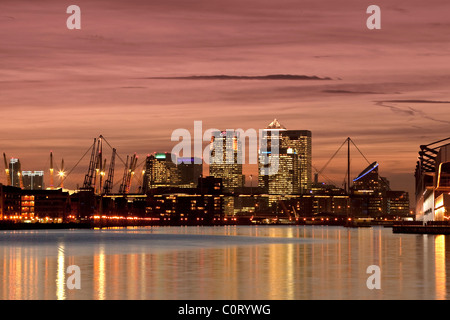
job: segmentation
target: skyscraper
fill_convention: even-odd
[[[223,187],[224,191],[232,192],[239,188],[243,187],[244,183],[242,151],[242,144],[240,139],[239,132],[232,130],[228,130],[226,131],[216,131],[212,133],[211,143],[210,145],[211,151],[209,165],[209,170],[210,176],[222,179]]]
[[[22,185],[21,181],[22,177],[21,175],[22,175],[20,160],[17,158],[11,158],[10,160],[9,167],[9,171],[10,175],[11,185],[17,187],[21,187]]]
[[[44,188],[44,171],[33,171],[35,172],[29,171],[23,171],[23,185],[24,189],[29,190],[43,190]]]
[[[177,169],[177,165],[172,160],[172,153],[156,153],[155,154],[149,155],[146,160],[145,170],[143,180],[143,188],[144,192],[145,192],[152,188],[174,186],[179,183],[179,177]]]
[[[203,162],[197,161],[201,163],[195,163],[195,157],[181,157],[177,159],[177,165],[179,177],[179,184],[183,186],[187,186],[196,187],[198,183],[198,179],[202,176],[202,172],[203,168],[202,163]]]
[[[262,131],[259,154],[259,175],[258,180],[259,186],[269,194],[302,194],[311,189],[312,179],[311,161],[312,159],[311,132],[307,130],[288,130],[275,119]],[[277,170],[273,173],[267,170],[267,157],[271,157],[271,159],[277,163]]]

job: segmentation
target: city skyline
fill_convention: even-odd
[[[4,122],[0,129],[2,150],[10,157],[20,157],[24,169],[34,171],[48,167],[48,153],[53,150],[57,161],[63,158],[70,169],[88,148],[92,138],[102,134],[115,144],[120,155],[170,151],[173,145],[170,139],[171,132],[178,128],[192,129],[194,120],[201,120],[207,128],[262,128],[275,117],[290,129],[312,131],[312,157],[314,166],[321,168],[345,139],[351,136],[370,161],[379,161],[382,175],[388,177],[395,189],[413,191],[414,171],[419,146],[447,137],[450,122],[449,99],[447,13],[450,3],[437,0],[425,4],[418,1],[404,1],[394,4],[384,0],[377,2],[382,12],[382,30],[369,30],[365,27],[367,6],[354,1],[338,3],[248,1],[244,3],[216,1],[153,3],[134,1],[128,3],[97,1],[77,1],[82,15],[81,30],[67,30],[67,5],[52,1],[41,3],[3,1],[1,20],[5,26],[0,32],[5,44],[1,57],[2,92],[0,100]],[[345,173],[339,165],[326,174],[339,185]],[[366,166],[362,158],[360,163],[351,167],[354,176]],[[82,177],[68,185],[82,184]]]

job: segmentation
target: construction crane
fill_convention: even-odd
[[[103,194],[107,194],[111,193],[113,184],[114,173],[115,161],[116,154],[116,150],[114,147],[113,150],[107,178],[105,182],[103,190]]]
[[[54,187],[54,179],[53,172],[54,174],[53,161],[53,155],[51,150],[50,155],[50,170],[49,168],[50,172],[50,189],[53,189]]]
[[[6,157],[6,155],[7,154],[3,153],[4,163],[5,167],[5,171],[7,179],[7,185],[10,186],[11,184],[11,179],[10,175],[9,168]]]

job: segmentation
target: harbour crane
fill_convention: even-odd
[[[94,138],[94,143],[93,141],[92,149],[89,166],[88,171],[88,172],[85,176],[84,182],[83,185],[83,189],[92,189],[93,187],[93,180],[96,173],[96,167],[98,151],[100,143],[97,144],[97,138]]]
[[[50,170],[49,168],[50,172],[50,189],[53,189],[54,187],[54,179],[53,172],[54,174],[53,161],[53,155],[51,150],[50,155]]]
[[[116,150],[114,147],[113,150],[107,178],[105,182],[103,190],[103,194],[107,194],[111,193],[113,184],[114,173],[115,161],[116,154]]]
[[[7,179],[7,185],[10,186],[11,184],[11,180],[9,168],[6,157],[6,155],[7,154],[3,153],[4,163],[5,167],[5,171]]]
[[[125,165],[124,173],[123,177],[122,182],[119,189],[119,193],[126,194],[128,194],[130,190],[132,179],[135,173],[135,170],[137,163],[138,158],[135,153],[131,158],[127,155],[127,161]]]

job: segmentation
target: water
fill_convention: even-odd
[[[449,258],[450,249],[449,236],[431,235],[393,234],[390,228],[377,227],[365,228],[351,228],[324,226],[228,226],[224,227],[145,227],[124,229],[9,231],[0,231],[0,299],[37,299],[42,300],[71,299],[122,299],[160,299],[165,300],[186,299],[219,300],[277,299],[281,300],[304,299],[449,299]],[[71,274],[66,272],[69,265],[78,265],[81,272],[81,289],[68,289],[66,282]],[[369,275],[366,268],[372,264],[380,267],[380,289],[369,289],[366,284]]]

